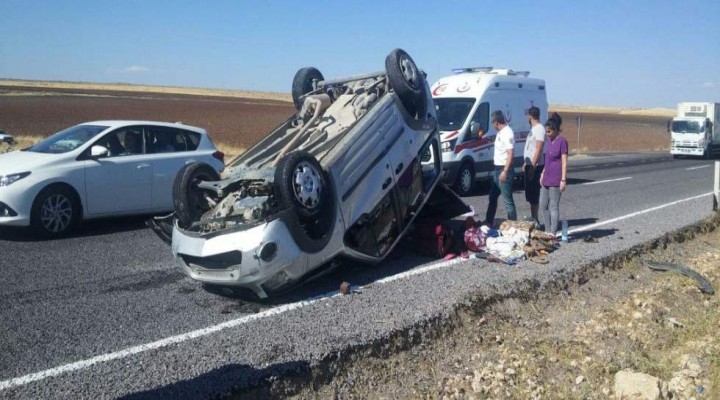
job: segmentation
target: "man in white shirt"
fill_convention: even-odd
[[[485,223],[493,227],[495,215],[497,210],[497,203],[498,197],[502,194],[505,207],[509,220],[517,220],[516,210],[512,193],[512,185],[514,177],[513,161],[514,151],[514,132],[507,123],[501,110],[497,110],[492,113],[491,120],[493,126],[497,131],[496,138],[494,144],[494,165],[495,167],[489,197],[489,201]]]
[[[539,119],[540,113],[540,109],[534,106],[528,109],[528,118],[531,126],[531,130],[527,138],[524,150],[524,162],[523,166],[524,174],[525,198],[529,202],[531,210],[531,215],[534,220],[538,222],[538,209],[540,189],[540,177],[543,171],[544,165],[544,152],[545,128]]]

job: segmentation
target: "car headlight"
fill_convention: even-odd
[[[32,173],[30,172],[23,172],[21,173],[12,174],[6,175],[0,175],[0,187],[4,186],[8,186],[13,183],[30,175]]]

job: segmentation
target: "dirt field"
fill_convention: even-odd
[[[167,121],[178,121],[206,128],[215,142],[224,144],[232,148],[248,148],[295,111],[288,101],[263,99],[259,95],[254,98],[236,97],[234,91],[231,97],[221,91],[208,91],[196,93],[140,92],[138,87],[128,86],[134,90],[127,90],[125,85],[107,85],[87,86],[92,89],[80,89],[71,85],[29,84],[25,86],[0,80],[0,128],[16,136],[44,136],[78,123],[103,119],[137,119]],[[662,113],[649,112],[644,115],[637,115],[638,111],[628,113],[609,109],[587,109],[558,106],[564,121],[563,128],[573,153],[625,151],[666,151],[669,147],[669,136],[665,128],[667,117]],[[580,139],[578,146],[576,116],[582,116]]]

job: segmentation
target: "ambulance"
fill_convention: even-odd
[[[528,116],[528,109],[533,106],[539,107],[541,123],[545,123],[548,105],[544,80],[528,77],[530,72],[486,67],[452,69],[453,74],[439,79],[431,89],[438,120],[441,139],[443,178],[447,183],[452,184],[455,191],[462,196],[469,195],[478,179],[492,179],[493,168],[494,142],[497,132],[493,127],[490,120],[491,113],[496,110],[502,111],[515,136],[514,163],[516,175],[522,172],[523,154],[526,139],[531,129]]]

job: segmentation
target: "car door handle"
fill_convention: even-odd
[[[137,169],[142,169],[149,168],[150,166],[150,164],[144,163],[143,164],[139,164],[137,165]]]
[[[396,175],[400,173],[402,170],[404,165],[405,164],[401,163],[396,167],[395,171]]]
[[[391,178],[387,178],[384,182],[382,186],[382,190],[384,190],[391,184],[392,180]]]

